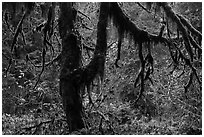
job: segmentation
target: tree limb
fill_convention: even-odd
[[[12,43],[11,48],[11,52],[13,52],[14,47],[17,40],[17,38],[20,32],[21,32],[23,21],[26,16],[26,11],[23,15],[23,16],[19,22],[16,29]]]
[[[194,34],[200,38],[198,39],[202,39],[202,34],[197,30],[188,22],[186,18],[179,14],[176,14],[180,19],[183,24]]]
[[[147,9],[139,2],[137,2],[138,5],[147,12],[150,13],[152,13]]]
[[[172,9],[166,2],[163,2],[159,4],[163,7],[163,8],[167,16],[171,18],[172,20],[176,22],[179,28],[182,33],[183,36],[186,49],[187,50],[190,57],[191,61],[193,61],[193,55],[195,54],[193,54],[191,46],[187,32],[179,17],[178,18],[177,14],[174,13]]]
[[[34,90],[40,80],[40,78],[44,70],[45,66],[45,57],[46,53],[45,48],[43,48],[42,55],[42,69],[39,75],[38,74],[38,78],[33,88]]]

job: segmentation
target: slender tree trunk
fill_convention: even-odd
[[[100,11],[99,20],[97,26],[97,41],[94,53],[94,56],[90,63],[85,68],[83,73],[86,78],[82,78],[86,80],[84,81],[83,81],[87,86],[97,77],[99,76],[101,79],[102,81],[103,79],[104,72],[105,66],[105,62],[107,47],[107,32],[108,16],[110,3],[104,2],[102,2],[100,6]]]
[[[69,128],[70,132],[80,129],[84,128],[84,123],[82,119],[82,103],[80,95],[80,88],[78,84],[77,85],[78,81],[73,76],[72,72],[76,69],[78,69],[81,65],[81,53],[80,48],[77,44],[77,37],[74,33],[74,23],[73,25],[76,15],[76,10],[72,7],[72,3],[60,3],[60,8],[59,29],[60,35],[62,39],[62,54],[61,58],[62,64],[61,63],[60,82],[60,93],[62,97],[64,110],[66,114],[67,121]]]

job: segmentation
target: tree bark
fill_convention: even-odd
[[[71,132],[77,130],[82,129],[84,126],[83,118],[82,103],[80,95],[80,88],[78,85],[78,81],[73,76],[72,72],[80,67],[81,67],[81,53],[80,48],[77,44],[77,37],[74,33],[74,22],[76,15],[76,10],[72,7],[72,3],[60,3],[60,11],[59,26],[59,30],[62,41],[61,67],[60,78],[60,94],[62,97],[64,110],[66,114],[67,122],[69,127],[69,131]]]
[[[88,86],[98,75],[103,81],[104,70],[105,66],[105,62],[107,47],[107,29],[106,29],[108,22],[108,15],[110,8],[110,3],[108,3],[102,2],[100,6],[100,11],[99,20],[97,26],[97,41],[94,53],[94,56],[90,63],[86,66],[83,72],[84,77],[85,75],[85,78],[83,78],[83,83]]]
[[[80,48],[77,44],[77,38],[74,33],[74,22],[75,16],[76,11],[72,7],[72,3],[60,3],[60,9],[59,28],[60,36],[62,39],[61,69],[60,76],[60,95],[62,96],[64,109],[65,111],[70,132],[80,129],[84,127],[83,119],[82,102],[80,94],[80,90],[85,90],[84,85],[86,86],[88,91],[91,83],[95,78],[99,76],[103,80],[105,62],[107,47],[107,40],[106,29],[108,21],[108,16],[110,3],[101,3],[100,10],[99,20],[97,30],[97,42],[96,47],[94,52],[94,56],[92,60],[86,67],[82,68],[81,63],[81,53]]]

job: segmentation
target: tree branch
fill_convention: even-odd
[[[42,69],[39,75],[38,76],[37,82],[35,84],[33,88],[34,90],[37,85],[44,70],[45,66],[45,58],[46,52],[44,48],[43,47],[42,56]]]
[[[179,14],[176,14],[180,19],[183,24],[194,34],[200,38],[198,39],[202,39],[202,34],[197,30],[188,22],[186,18]]]
[[[23,21],[26,16],[26,11],[23,15],[23,16],[19,22],[16,29],[13,40],[11,47],[11,52],[13,52],[14,47],[17,40],[17,38],[20,32],[21,32]]]
[[[159,4],[163,7],[163,8],[167,16],[177,23],[178,27],[182,33],[186,49],[187,50],[190,57],[191,61],[193,61],[193,55],[195,54],[193,54],[189,38],[186,30],[180,19],[177,15],[177,14],[174,13],[172,9],[166,2],[163,2]]]
[[[138,5],[147,12],[150,13],[152,13],[147,9],[139,2],[137,2]]]

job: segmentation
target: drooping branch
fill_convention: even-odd
[[[162,37],[157,37],[161,35],[158,35],[158,36],[151,34],[146,31],[140,29],[132,22],[130,20],[123,12],[117,3],[111,3],[111,10],[109,15],[112,19],[115,26],[118,28],[123,29],[121,30],[125,33],[128,33],[133,38],[136,43],[139,42],[145,42],[150,40],[150,41],[158,43],[159,42],[164,43],[169,40]],[[190,38],[184,26],[179,18],[173,11],[170,6],[169,6],[165,3],[161,3],[161,5],[164,9],[166,12],[167,16],[173,20],[177,23],[179,28],[182,33],[184,40],[186,49],[188,52],[192,62],[193,58],[193,56],[194,56],[192,47],[191,46],[191,42],[192,44],[192,45],[200,50],[201,50],[200,46],[197,44],[195,44],[195,41]]]
[[[43,32],[43,43],[44,47],[42,49],[42,67],[41,71],[38,76],[38,78],[33,88],[34,89],[35,89],[37,85],[40,80],[40,78],[44,70],[47,65],[45,61],[46,49],[46,45],[49,45],[51,48],[52,54],[54,54],[54,48],[50,42],[48,41],[47,36],[52,30],[53,29],[52,26],[53,12],[52,13],[53,9],[53,8],[54,7],[50,6],[48,11],[47,20],[42,26],[43,27],[44,25]],[[36,28],[37,31],[40,28]],[[30,58],[27,55],[28,59]],[[32,61],[31,62],[32,64]]]
[[[40,80],[40,78],[45,68],[45,58],[46,52],[44,47],[42,50],[42,67],[41,71],[38,76],[38,78],[33,88],[34,89],[35,89],[37,85]]]
[[[150,76],[153,72],[153,58],[151,54],[150,45],[150,43],[156,43],[160,42],[164,43],[169,40],[162,37],[162,35],[165,25],[162,27],[160,33],[157,35],[150,34],[146,31],[139,29],[123,12],[117,3],[111,3],[111,10],[109,14],[110,18],[113,20],[113,24],[117,27],[119,34],[119,40],[123,38],[125,36],[124,33],[129,34],[130,36],[134,41],[137,46],[138,44],[139,52],[139,58],[141,63],[140,70],[135,80],[135,82],[134,86],[137,87],[139,84],[140,88],[139,94],[138,96],[135,102],[136,102],[140,99],[143,94],[144,90],[144,84],[146,80],[150,80],[151,83],[152,81],[150,77]],[[143,52],[142,48],[144,44],[147,44],[148,54],[145,58],[145,60],[143,56]],[[146,76],[145,73],[145,68],[147,67]],[[120,51],[121,45],[119,48],[118,46],[118,51]]]
[[[82,82],[83,83],[87,86],[89,86],[94,79],[98,76],[99,76],[101,80],[103,80],[105,63],[106,54],[107,48],[107,31],[106,29],[108,21],[109,5],[109,3],[101,3],[100,8],[100,12],[99,19],[97,27],[97,43],[95,49],[93,58],[91,62],[84,68]]]
[[[152,78],[151,80],[150,75],[154,72],[154,68],[153,64],[154,60],[152,56],[151,51],[150,42],[147,42],[147,46],[148,52],[146,58],[145,56],[145,61],[147,68],[146,74],[144,80],[149,80],[153,85]]]
[[[124,33],[129,35],[139,47],[140,50],[142,45],[147,42],[155,43],[156,44],[160,42],[169,47],[169,51],[172,59],[176,65],[180,65],[179,61],[183,61],[185,65],[189,66],[196,77],[198,81],[199,85],[201,83],[199,78],[196,72],[196,70],[191,64],[194,58],[193,48],[198,50],[201,55],[201,48],[192,37],[188,34],[186,29],[190,29],[192,34],[193,34],[199,37],[201,36],[197,31],[192,28],[192,26],[188,25],[184,19],[177,15],[167,3],[157,3],[160,4],[156,6],[161,6],[164,10],[168,18],[170,18],[177,24],[178,28],[178,34],[180,31],[183,37],[185,48],[187,51],[190,58],[189,60],[181,51],[181,50],[172,46],[174,42],[172,38],[171,40],[170,33],[170,31],[167,23],[167,28],[169,39],[162,37],[162,34],[165,26],[162,27],[160,33],[156,35],[151,34],[146,31],[140,29],[129,19],[127,15],[124,14],[122,10],[117,3],[111,3],[109,17],[113,20],[113,24],[117,27],[117,29]],[[140,82],[140,94],[142,93],[144,84],[144,80],[148,79],[148,78],[151,73],[149,72],[152,72],[150,67],[147,70],[145,78],[144,79],[144,75],[145,71],[142,71],[146,66],[141,65],[139,74],[138,75],[135,81],[135,86]],[[142,51],[139,52],[139,58],[140,56],[141,63],[143,63],[141,54],[142,56]],[[153,59],[150,53],[148,58],[149,58]],[[150,66],[153,66],[153,63],[148,63],[151,64]]]
[[[11,54],[16,47],[15,45],[17,41],[17,39],[22,30],[22,25],[27,13],[28,12],[24,12],[24,13],[21,19],[18,24],[16,29],[15,32],[11,47]],[[7,66],[6,73],[6,77],[7,75],[7,74],[11,66],[12,62],[12,55],[9,61],[9,65]]]
[[[145,71],[144,73],[145,69],[145,62],[142,51],[142,43],[139,43],[138,47],[139,45],[139,55],[140,63],[141,63],[139,75],[138,75],[137,79],[140,79],[140,88],[139,95],[136,100],[135,102],[137,102],[141,97],[144,91],[144,75]],[[136,84],[138,84],[138,80],[137,83],[135,81],[135,85]]]
[[[173,68],[172,73],[175,69],[175,67],[177,67],[178,64],[179,66],[179,62],[184,62],[185,66],[184,64],[184,69],[186,64],[187,67],[188,66],[191,70],[189,77],[190,77],[188,82],[184,87],[186,93],[188,89],[189,88],[193,81],[192,80],[193,76],[195,76],[199,85],[202,86],[202,83],[199,77],[196,69],[193,65],[191,61],[186,57],[185,56],[182,52],[181,49],[179,49],[175,43],[171,42],[168,41],[167,44],[169,48],[170,53],[172,53],[173,48],[176,52],[175,51],[175,55],[171,55],[173,60],[175,64],[175,65],[174,70]],[[180,74],[179,78],[181,76]],[[183,72],[182,74],[184,74]]]
[[[163,2],[164,3],[160,3],[160,4],[164,10],[167,16],[168,17],[172,19],[172,20],[176,22],[179,29],[182,33],[182,34],[184,41],[186,50],[187,50],[190,57],[191,61],[193,61],[193,55],[194,55],[192,51],[193,51],[190,43],[189,37],[185,28],[180,19],[174,12],[172,9],[168,4]]]
[[[148,40],[149,38],[149,37],[147,32],[142,30],[135,26],[135,24],[129,20],[129,19],[123,12],[117,3],[111,3],[111,7],[110,7],[111,9],[109,15],[112,20],[113,20],[113,24],[119,29],[120,29],[119,31],[123,33],[128,33],[134,40],[138,42],[139,41],[144,42]]]
[[[14,47],[17,41],[17,37],[18,37],[22,29],[23,20],[24,20],[26,16],[26,12],[25,11],[22,17],[17,26],[14,37],[12,43],[11,48],[11,52],[13,52]]]
[[[130,36],[135,42],[136,43],[142,42],[143,43],[149,41],[157,43],[159,42],[163,43],[167,41],[167,39],[162,37],[158,37],[158,35],[151,34],[146,31],[139,28],[129,19],[127,15],[124,14],[122,10],[117,3],[111,3],[110,9],[111,7],[111,9],[109,13],[110,18],[113,20],[113,24],[119,29],[121,29],[121,32],[129,34]]]
[[[191,25],[187,20],[187,19],[179,14],[175,14],[180,18],[181,21],[191,32],[192,33],[197,36],[198,36],[201,41],[202,38],[202,34]]]

